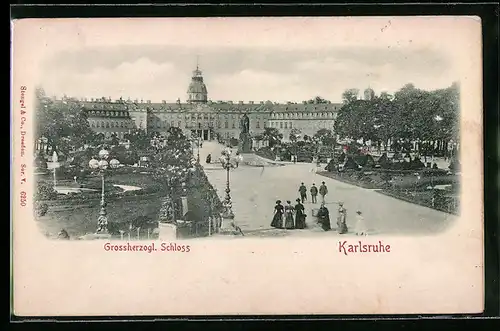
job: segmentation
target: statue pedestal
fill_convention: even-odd
[[[240,135],[239,144],[238,148],[240,153],[251,153],[252,151],[252,142],[250,134],[242,132]]]

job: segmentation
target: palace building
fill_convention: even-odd
[[[291,130],[295,128],[300,130],[302,135],[313,135],[322,128],[333,130],[335,117],[342,104],[328,103],[276,103],[269,101],[246,102],[242,101],[211,101],[208,97],[208,91],[202,76],[202,72],[198,67],[193,71],[191,82],[187,90],[187,102],[183,103],[179,100],[175,103],[153,103],[149,100],[113,100],[103,97],[89,100],[86,98],[79,100],[83,110],[87,112],[89,124],[94,131],[109,136],[114,133],[120,138],[133,129],[142,128],[149,132],[154,131],[161,133],[172,127],[177,127],[183,130],[185,134],[200,137],[204,140],[214,140],[218,137],[222,139],[238,138],[240,131],[240,119],[246,113],[250,120],[250,134],[255,137],[263,133],[266,127],[275,128],[283,134],[283,140],[288,140]]]

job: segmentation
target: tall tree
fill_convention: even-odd
[[[289,140],[294,143],[299,139],[301,134],[301,130],[297,128],[292,128],[289,135]]]
[[[317,96],[312,99],[305,101],[306,103],[311,104],[327,104],[331,103],[331,101],[321,98],[323,97]]]
[[[129,141],[133,148],[140,150],[147,150],[151,145],[151,136],[147,134],[147,133],[144,129],[138,128],[140,129],[135,129],[131,131],[131,132],[124,135],[125,139],[129,140]]]
[[[359,93],[359,89],[351,88],[352,89],[347,89],[347,90],[343,92],[342,97],[343,103],[346,104],[350,103],[357,100],[358,98]]]
[[[36,128],[36,139],[47,138],[47,146],[61,154],[67,155],[72,151],[82,148],[87,143],[92,141],[94,134],[89,125],[86,113],[82,109],[81,105],[78,101],[70,100],[58,100],[54,101],[46,97],[42,88],[36,90],[36,112],[35,116]]]
[[[271,128],[267,127],[269,128],[265,128],[263,133],[262,134],[263,138],[268,141],[269,147],[272,147],[279,144],[283,138],[283,135],[279,132],[277,128]]]
[[[318,130],[313,137],[314,138],[321,142],[323,145],[328,146],[332,146],[334,145],[336,141],[335,136],[331,130],[325,128],[321,128],[323,129]]]

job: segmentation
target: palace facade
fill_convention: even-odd
[[[181,103],[179,99],[176,103],[153,103],[148,100],[113,100],[104,97],[78,100],[87,114],[90,127],[96,132],[109,136],[114,133],[120,138],[124,138],[125,133],[137,128],[142,128],[149,132],[154,131],[161,133],[172,127],[178,127],[187,135],[200,137],[204,140],[238,138],[240,131],[240,119],[246,113],[250,120],[250,134],[255,137],[263,133],[265,128],[275,128],[283,134],[283,140],[288,140],[291,130],[295,128],[300,130],[302,136],[307,135],[312,136],[319,130],[323,128],[333,130],[335,119],[341,104],[333,103],[276,103],[269,101],[248,102],[218,101],[209,101],[207,88],[204,82],[201,70],[197,67],[193,72],[192,79],[187,91],[187,103]]]

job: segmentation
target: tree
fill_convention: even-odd
[[[44,90],[40,88],[36,90],[36,105],[35,124],[36,140],[43,138],[47,139],[47,146],[59,154],[67,155],[72,151],[82,148],[87,143],[92,141],[94,134],[89,125],[86,113],[82,109],[81,105],[78,101],[70,100],[54,101],[44,96]]]
[[[336,139],[332,131],[328,129],[324,128],[319,130],[318,130],[313,137],[314,138],[321,142],[323,145],[328,146],[332,146],[336,143]]]
[[[358,99],[359,91],[359,89],[352,88],[343,92],[342,97],[343,103],[346,104],[347,104],[354,101]]]
[[[118,136],[114,133],[112,133],[109,141],[111,146],[115,146],[119,145],[120,140],[119,140]]]
[[[262,134],[263,138],[268,141],[269,147],[272,147],[279,144],[283,138],[283,135],[279,132],[277,128],[265,128],[263,133]]]
[[[315,98],[305,101],[306,103],[311,104],[330,104],[331,102],[331,101],[321,98],[323,97],[317,96]]]
[[[151,138],[144,129],[135,129],[131,131],[131,132],[124,135],[124,138],[128,140],[133,147],[139,150],[147,150],[151,145]]]
[[[289,140],[294,143],[300,138],[301,130],[296,128],[292,128],[289,135]]]

